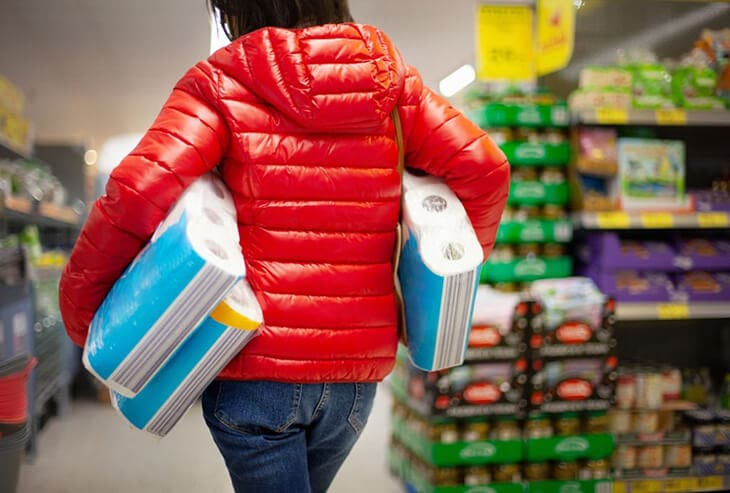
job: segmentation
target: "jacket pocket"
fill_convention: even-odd
[[[282,433],[295,423],[298,416],[302,394],[302,385],[275,382],[253,381],[221,381],[218,388],[214,411],[215,417],[221,424],[234,431],[251,434],[263,434]]]

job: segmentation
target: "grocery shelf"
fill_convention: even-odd
[[[574,217],[578,227],[585,229],[602,230],[635,229],[717,229],[730,227],[730,212],[704,212],[682,213],[656,212],[632,212],[612,211],[610,212],[581,212]]]
[[[9,196],[4,197],[0,196],[0,217],[10,221],[22,222],[41,226],[75,228],[79,227],[79,216],[72,208],[43,202],[39,203],[33,201],[25,198]]]
[[[0,136],[0,159],[10,159],[14,160],[19,159],[26,160],[26,161],[31,159],[28,154],[6,144],[4,140]]]
[[[725,491],[730,490],[730,476],[705,476],[703,477],[675,477],[667,478],[619,480],[614,481],[613,493],[683,493],[702,492]]]
[[[656,125],[679,126],[730,126],[730,111],[724,110],[691,110],[673,109],[655,110],[599,108],[588,110],[573,111],[572,119],[574,123],[594,125]]]
[[[617,302],[616,314],[617,319],[626,321],[655,320],[712,319],[730,318],[730,302],[723,301],[715,302],[690,302],[684,303],[640,302]]]

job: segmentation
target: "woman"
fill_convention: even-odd
[[[203,395],[204,417],[228,467],[236,492],[326,491],[366,423],[378,383],[392,370],[398,340],[391,260],[400,208],[400,177],[397,170],[398,146],[391,113],[395,108],[401,120],[406,165],[443,178],[463,202],[487,257],[508,193],[509,167],[503,154],[485,134],[423,84],[417,70],[407,66],[387,35],[373,26],[353,24],[346,0],[209,0],[232,43],[193,67],[177,84],[155,122],[134,151],[113,171],[105,193],[94,206],[61,280],[61,306],[69,335],[83,345],[91,318],[114,282],[144,245],[184,188],[202,174],[218,168],[236,203],[247,276],[263,308],[266,325],[261,334],[233,360]]]

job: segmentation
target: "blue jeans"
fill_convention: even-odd
[[[267,493],[325,492],[363,430],[372,408],[376,390],[375,383],[321,384],[294,384],[258,381],[215,381],[204,392],[202,401],[204,418],[225,461],[236,493],[246,492]]]

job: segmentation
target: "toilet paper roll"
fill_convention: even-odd
[[[404,173],[403,217],[404,241],[398,273],[405,308],[409,355],[415,365],[427,371],[433,371],[462,364],[465,356],[483,253],[462,203],[443,181],[432,177],[419,177]]]
[[[237,239],[238,235],[235,221],[214,224],[204,209],[195,204],[203,204],[207,197],[204,192],[185,193],[173,211],[174,217],[163,222],[162,230],[138,256],[115,284],[93,318],[85,347],[83,360],[87,369],[112,389],[125,396],[132,396],[139,392],[179,346],[245,274],[245,266]],[[208,188],[208,196],[215,193],[210,189],[212,182],[207,176],[199,187]]]
[[[120,414],[135,427],[158,436],[166,436],[225,366],[257,333],[257,329],[263,322],[262,311],[248,283],[242,279],[224,300],[193,332],[143,389],[135,397],[126,397],[112,391],[112,402]]]

